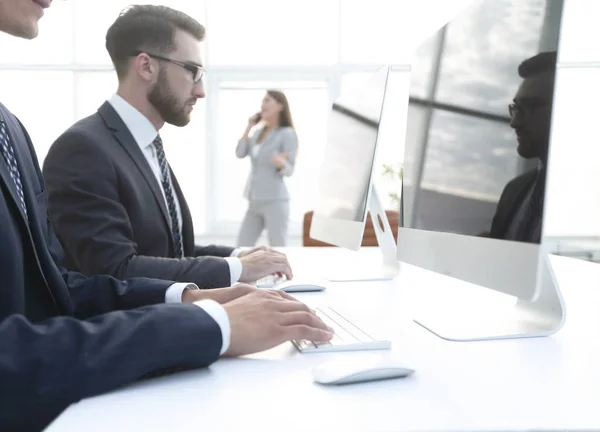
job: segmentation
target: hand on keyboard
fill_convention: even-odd
[[[333,335],[331,329],[307,306],[283,292],[266,290],[257,290],[224,305],[230,322],[231,330],[230,345],[225,354],[227,356],[236,356],[249,354],[269,349],[286,341],[307,339],[322,342],[329,341]]]
[[[280,274],[290,279],[294,277],[287,258],[284,254],[273,249],[262,246],[240,255],[240,260],[242,264],[242,273],[239,280],[241,282],[250,283],[269,275]]]
[[[359,327],[346,317],[329,307],[316,308],[316,315],[335,332],[333,336],[329,341],[314,341],[310,339],[292,341],[298,350],[302,352],[318,352],[341,351],[368,350],[379,349],[389,349],[391,346],[391,342],[382,338],[377,337],[364,329]]]

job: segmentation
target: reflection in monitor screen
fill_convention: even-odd
[[[375,156],[377,138],[388,75],[388,66],[378,70],[367,83],[350,90],[334,102],[328,121],[328,135],[324,167],[321,171],[319,182],[320,188],[314,212],[329,218],[360,222],[365,221],[367,202],[371,173]]]
[[[546,3],[541,0],[505,0],[501,1],[478,1],[442,29],[421,47],[438,58],[430,72],[429,87],[423,92],[422,78],[411,77],[411,95],[407,125],[401,217],[400,225],[404,227],[534,243],[539,243],[541,237],[544,194],[553,97],[558,31]],[[548,0],[559,9],[560,0]],[[418,50],[414,59],[423,59]],[[437,46],[436,50],[431,49],[432,40]]]

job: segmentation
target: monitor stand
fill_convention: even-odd
[[[561,329],[565,321],[566,309],[549,259],[550,255],[543,247],[538,266],[538,284],[536,294],[533,299],[526,300],[508,296],[497,292],[485,289],[494,296],[500,295],[513,299],[512,304],[496,299],[486,301],[471,294],[453,292],[449,295],[454,296],[451,302],[446,302],[443,308],[434,307],[433,301],[439,304],[440,300],[434,293],[425,294],[426,301],[424,310],[416,312],[414,322],[441,338],[450,341],[473,341],[548,336]],[[479,293],[483,290],[478,286]]]
[[[378,245],[377,249],[373,255],[362,254],[352,251],[342,249],[342,256],[345,252],[347,256],[343,266],[334,266],[328,269],[324,275],[327,280],[334,282],[393,280],[399,273],[400,266],[397,257],[396,242],[391,229],[390,224],[376,189],[372,183],[370,193],[368,198],[367,209],[372,221]]]

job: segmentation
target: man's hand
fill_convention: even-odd
[[[211,299],[216,301],[221,304],[224,304],[258,290],[258,289],[252,286],[243,284],[237,284],[231,287],[203,290],[195,290],[185,289],[182,295],[182,302],[194,302],[206,299]]]
[[[280,291],[262,290],[257,290],[224,305],[230,321],[231,331],[230,345],[224,356],[239,356],[267,350],[290,340],[310,340],[316,342],[327,342],[333,337],[333,331],[304,304],[285,293]]]
[[[281,255],[285,256],[285,254],[265,245],[260,245],[262,246],[258,246],[251,249],[243,250],[238,254],[238,258],[242,258],[258,251],[269,251],[275,253],[281,254]]]
[[[253,282],[268,275],[275,274],[285,275],[287,279],[293,279],[293,274],[286,256],[282,253],[267,247],[262,246],[251,250],[246,253],[242,252],[239,256],[242,266],[242,272],[240,278],[240,282]]]

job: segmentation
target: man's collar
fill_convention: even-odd
[[[108,101],[115,110],[129,130],[139,147],[143,150],[151,144],[159,133],[148,119],[144,115],[118,94],[114,94]]]

